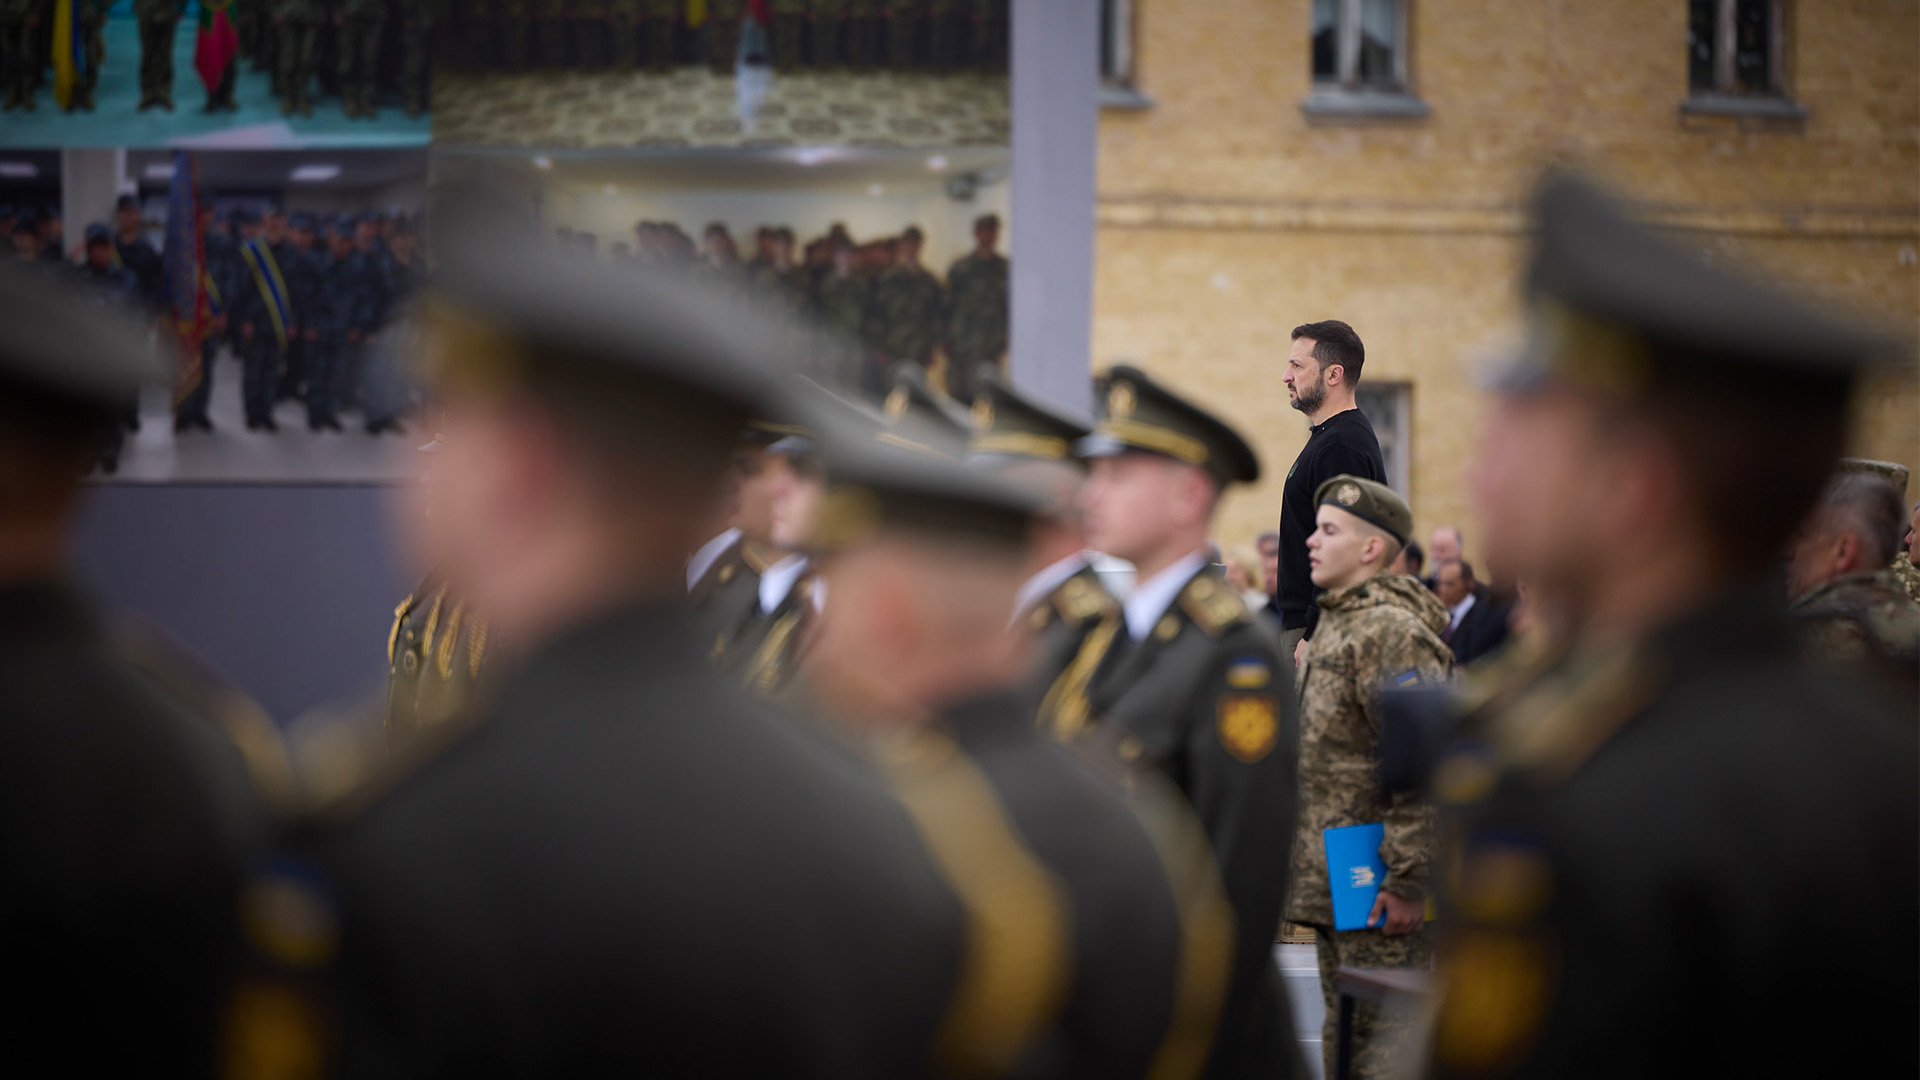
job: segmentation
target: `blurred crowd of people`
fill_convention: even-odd
[[[1311,435],[1282,482],[1280,525],[1252,559],[1218,561],[1217,509],[1267,471],[1247,438],[1166,375],[1119,363],[1094,377],[1088,417],[984,373],[964,408],[908,356],[895,360],[880,410],[785,370],[794,334],[734,278],[659,268],[671,226],[621,274],[556,247],[487,192],[439,192],[435,279],[419,327],[437,451],[400,522],[431,569],[385,630],[390,679],[370,745],[341,733],[293,749],[236,719],[233,699],[102,632],[63,570],[85,458],[129,390],[158,373],[138,341],[9,269],[0,322],[45,324],[0,346],[0,684],[21,719],[1,728],[15,847],[6,948],[36,993],[9,1015],[30,1032],[112,1008],[117,1039],[16,1041],[25,1066],[257,1076],[643,1073],[675,1076],[1144,1078],[1308,1076],[1272,946],[1286,924],[1313,942],[1321,977],[1328,1078],[1913,1074],[1920,965],[1920,625],[1904,467],[1843,459],[1853,390],[1912,347],[1671,246],[1588,180],[1552,173],[1533,197],[1525,341],[1494,374],[1471,475],[1484,561],[1513,576],[1519,618],[1479,584],[1457,527],[1430,529],[1426,550],[1355,397],[1366,354],[1355,328],[1332,318],[1295,327],[1281,380]],[[1757,1038],[1754,1020],[1787,1008],[1800,1030]],[[1131,584],[1110,590],[1100,560],[1130,564]]]
[[[1009,0],[565,0],[440,0],[447,5],[448,49],[455,63],[474,69],[573,68],[668,71],[687,64],[705,64],[718,74],[731,74],[738,63],[771,64],[775,71],[841,70],[1005,71],[1008,62]]]
[[[206,9],[196,32],[196,63],[207,92],[205,112],[238,111],[235,96],[240,61],[271,74],[273,93],[285,115],[311,115],[315,79],[324,96],[338,96],[348,118],[373,119],[383,92],[402,102],[408,116],[419,116],[428,106],[431,35],[438,4],[403,0],[202,0],[194,6]],[[50,85],[58,0],[4,0],[0,8],[0,76],[8,90],[4,108],[34,110],[39,89]],[[188,0],[134,0],[139,36],[139,110],[174,110],[176,38],[189,9]],[[75,82],[66,110],[94,112],[101,66],[110,60],[104,35],[112,0],[70,0]]]
[[[613,263],[663,267],[685,274],[725,294],[759,302],[812,324],[824,333],[807,350],[807,373],[816,379],[874,399],[886,393],[890,366],[905,360],[929,371],[935,383],[963,404],[970,403],[984,374],[1001,368],[1007,348],[1010,262],[997,250],[1002,225],[996,214],[978,216],[973,226],[974,249],[948,266],[944,279],[921,262],[925,236],[915,225],[897,235],[856,241],[841,223],[800,246],[791,227],[770,225],[757,228],[747,256],[725,223],[710,222],[697,242],[675,222],[640,221],[634,228],[634,241],[618,240],[608,245],[603,256]],[[563,227],[554,232],[560,248],[589,257],[601,255],[600,239],[595,233]]]

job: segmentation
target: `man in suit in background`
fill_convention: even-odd
[[[1494,601],[1487,587],[1477,582],[1472,564],[1456,559],[1438,565],[1434,580],[1435,591],[1449,611],[1449,624],[1441,639],[1453,649],[1456,667],[1462,667],[1502,647],[1509,636],[1508,607]]]

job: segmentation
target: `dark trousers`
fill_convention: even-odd
[[[500,65],[511,70],[522,70],[528,66],[528,41],[531,31],[529,19],[508,17],[500,20],[499,27]]]
[[[283,359],[282,349],[270,326],[257,328],[252,338],[243,342],[241,357],[243,365],[242,396],[247,420],[251,423],[271,418],[276,385]]]
[[[771,16],[771,48],[773,64],[777,71],[790,72],[799,70],[803,64],[802,31],[805,17],[797,13],[778,13]]]
[[[32,100],[34,88],[34,74],[31,64],[30,28],[24,18],[0,20],[0,74],[5,78],[8,104]]]
[[[198,383],[182,397],[175,410],[177,419],[190,420],[207,420],[207,410],[213,384],[213,373],[218,347],[217,341],[211,337],[202,344],[200,351],[200,373]]]
[[[177,19],[141,21],[139,27],[141,46],[141,83],[143,99],[170,101],[174,74],[173,53]]]
[[[607,56],[609,21],[598,17],[577,17],[572,20],[575,49],[575,61],[577,66],[584,69],[598,69],[606,66]]]
[[[538,28],[539,42],[539,62],[542,67],[557,68],[565,65],[566,41],[569,20],[563,17],[551,17],[540,20]]]
[[[307,385],[306,400],[309,424],[332,420],[336,418],[344,341],[339,335],[322,332],[316,339],[308,343]]]
[[[711,70],[718,74],[731,74],[734,70],[741,29],[741,19],[737,17],[710,16],[708,23],[708,59]]]
[[[668,17],[650,17],[644,24],[647,62],[649,69],[656,72],[665,72],[672,69],[676,61],[678,24],[677,19]]]
[[[913,11],[897,11],[887,15],[887,61],[889,66],[899,70],[914,67],[914,50],[917,20]]]
[[[289,342],[279,376],[276,381],[275,394],[276,400],[302,397],[305,389],[307,358],[310,343],[302,337],[296,337]]]

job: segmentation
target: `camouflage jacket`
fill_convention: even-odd
[[[997,358],[1006,349],[1009,299],[1009,260],[998,254],[987,256],[974,252],[954,262],[948,273],[949,317],[946,336],[949,351],[956,359],[989,360]]]
[[[1873,668],[1910,688],[1920,687],[1920,606],[1909,598],[1896,575],[1891,569],[1842,575],[1818,585],[1795,600],[1788,610],[1798,625],[1804,643],[1813,655],[1825,661],[1848,666]]]
[[[1322,614],[1300,670],[1301,713],[1299,826],[1294,839],[1288,919],[1330,927],[1333,921],[1323,834],[1326,829],[1381,822],[1386,828],[1380,854],[1388,869],[1382,887],[1400,897],[1419,898],[1429,892],[1429,865],[1437,839],[1433,808],[1412,794],[1383,795],[1378,782],[1378,694],[1385,687],[1445,682],[1451,670],[1452,652],[1437,636],[1448,626],[1448,611],[1420,581],[1404,576],[1384,575],[1319,597]]]
[[[925,363],[931,359],[933,348],[943,334],[944,291],[938,279],[923,267],[902,265],[889,268],[875,281],[869,315],[873,325],[868,337],[884,352],[887,362],[906,360]]]
[[[1920,568],[1915,567],[1906,551],[1897,554],[1890,569],[1894,576],[1899,580],[1907,595],[1916,602],[1920,604]]]
[[[820,318],[825,325],[852,340],[861,340],[871,296],[871,282],[858,276],[839,277],[830,275],[819,283],[817,297]]]

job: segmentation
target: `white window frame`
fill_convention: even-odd
[[[1310,71],[1311,91],[1300,107],[1311,121],[1381,120],[1416,120],[1426,117],[1431,110],[1413,91],[1411,56],[1413,50],[1411,8],[1415,0],[1394,0],[1395,44],[1391,78],[1363,82],[1360,73],[1362,0],[1338,0],[1335,27],[1335,76],[1327,78]]]

